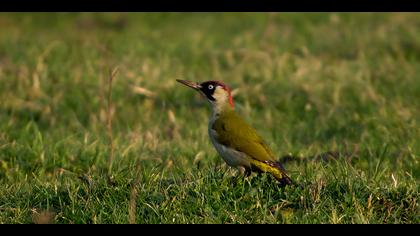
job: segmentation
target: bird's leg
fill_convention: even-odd
[[[246,168],[246,167],[241,166],[239,167],[238,168],[239,174],[237,175],[242,175],[246,177],[250,176],[251,174],[251,170],[250,168]]]
[[[245,171],[246,171],[244,167],[240,166],[237,168],[238,172],[238,176],[243,175],[244,175]]]
[[[251,170],[250,169],[245,167],[240,166],[238,167],[237,168],[238,171],[236,176],[232,176],[231,179],[232,183],[237,184],[238,181],[243,180],[243,177],[247,177],[251,174]]]

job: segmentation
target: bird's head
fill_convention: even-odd
[[[209,102],[212,106],[215,111],[219,111],[228,107],[234,109],[234,105],[232,97],[230,88],[225,84],[219,81],[207,81],[200,83],[184,80],[176,80],[183,84],[200,92]]]

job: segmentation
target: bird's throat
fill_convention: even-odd
[[[234,109],[234,105],[229,102],[214,102],[210,105],[212,105],[212,110],[213,116],[217,116],[222,113],[235,110]]]

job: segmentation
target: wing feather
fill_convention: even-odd
[[[263,140],[257,133],[255,129],[248,124],[245,120],[240,117],[233,111],[231,112],[227,112],[219,117],[214,123],[212,127],[218,134],[216,138],[217,141],[222,144],[244,153],[256,160],[261,161],[274,160],[274,155],[270,149]]]

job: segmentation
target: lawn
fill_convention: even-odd
[[[420,14],[413,13],[0,13],[0,223],[416,223],[420,223],[419,191],[420,165]],[[245,178],[226,165],[211,144],[206,130],[211,108],[200,95],[176,82],[176,78],[195,81],[222,80],[232,88],[237,112],[256,128],[299,186],[279,187],[270,175],[255,175]]]

